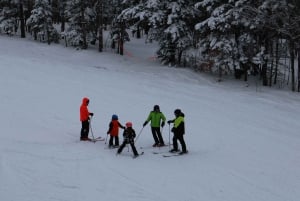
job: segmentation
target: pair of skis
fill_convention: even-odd
[[[100,136],[101,137],[99,137],[92,139],[88,140],[91,142],[95,142],[94,143],[98,141],[104,141],[106,139],[104,138]]]
[[[169,157],[180,156],[185,154],[187,153],[181,154],[177,152],[173,153],[169,152],[151,152],[154,154],[162,154],[163,157]]]
[[[132,157],[133,159],[137,158],[142,155],[144,155],[144,152],[142,152],[137,155],[133,155]],[[116,156],[120,155],[118,154],[117,152]]]
[[[144,152],[142,152],[137,155],[135,156],[134,154],[133,159],[134,159],[144,154]]]

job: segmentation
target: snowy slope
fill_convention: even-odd
[[[144,47],[143,40],[134,40],[125,45],[125,56],[121,57],[108,50],[102,54],[94,50],[80,51],[54,44],[50,46],[21,39],[0,36],[0,109],[1,113],[0,152],[0,200],[9,201],[145,201],[298,201],[300,196],[300,123],[300,98],[298,93],[262,88],[257,92],[253,86],[245,88],[242,83],[217,83],[213,80],[185,69],[162,67],[154,57],[155,47]],[[90,111],[95,113],[92,123],[93,135],[105,137],[109,122],[112,114],[118,114],[120,122],[132,121],[137,134],[141,133],[136,145],[139,151],[145,151],[144,155],[134,160],[131,157],[132,153],[125,148],[121,155],[115,156],[115,150],[109,150],[104,142],[91,143],[79,141],[80,124],[79,119],[79,107],[84,96],[90,97]],[[173,110],[180,107],[186,115],[186,140],[189,154],[184,156],[165,158],[160,154],[152,154],[153,151],[167,152],[170,147],[152,148],[153,141],[149,125],[142,130],[142,125],[154,104],[159,104],[167,119],[174,119]],[[163,130],[164,141],[169,142],[169,128],[167,124]]]

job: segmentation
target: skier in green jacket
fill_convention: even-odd
[[[164,127],[166,119],[164,115],[160,110],[159,106],[157,105],[155,105],[153,111],[151,111],[143,125],[144,128],[150,120],[151,122],[151,129],[153,137],[155,142],[153,145],[153,147],[157,147],[164,146],[164,141],[160,130],[160,126],[163,127]]]

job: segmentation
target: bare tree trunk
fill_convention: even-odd
[[[274,61],[273,57],[274,59],[273,54],[273,41],[271,41],[270,48],[271,63],[270,73],[269,76],[269,86],[271,87],[272,86],[273,74],[273,62],[274,64],[273,59]]]
[[[21,34],[21,38],[25,38],[26,37],[25,32],[25,25],[24,14],[23,5],[23,1],[20,0],[19,4],[20,16],[19,14],[20,20],[20,26]]]
[[[62,16],[61,17],[61,32],[64,32],[65,30],[65,19],[64,15]]]
[[[298,58],[298,92],[300,92],[300,47],[298,47],[297,52],[298,56],[297,54]]]
[[[61,21],[61,32],[64,32],[65,30],[65,13],[64,15],[65,9],[65,5],[63,2],[61,10],[62,9],[61,11],[60,9],[61,17],[60,15]]]
[[[248,65],[250,64],[247,63],[244,68],[243,70],[244,72],[244,81],[247,82],[248,80],[248,67],[249,69]]]
[[[141,30],[139,25],[137,25],[137,37],[138,39],[141,38]]]
[[[182,49],[178,49],[178,65],[181,65],[181,62],[183,51]]]
[[[124,54],[124,43],[123,36],[121,36],[119,42],[119,54],[122,55]]]
[[[81,7],[81,21],[82,37],[82,41],[83,39],[82,44],[82,49],[87,49],[88,45],[87,46],[86,33],[86,23],[84,17],[84,8],[82,4]]]
[[[291,77],[292,91],[295,91],[295,76],[294,61],[295,57],[294,50],[295,49],[294,46],[294,42],[292,41],[290,41],[290,57],[291,69],[291,73],[292,73]]]
[[[33,3],[35,2],[31,1],[27,1],[27,6],[26,4],[27,10],[25,10],[25,18],[24,22],[26,22],[26,20],[30,17],[31,13],[31,12],[33,9]],[[31,26],[27,26],[25,27],[27,32],[32,34]],[[37,40],[36,33],[34,33],[34,40]]]
[[[103,51],[103,4],[102,0],[99,0],[99,10],[98,14],[99,20],[99,36],[98,41],[99,39],[99,44],[98,51],[101,52]]]
[[[279,53],[279,42],[277,38],[276,43],[276,51],[275,55],[276,53],[275,60],[275,73],[274,77],[275,75],[274,80],[274,85],[275,85],[277,84],[278,70],[279,56],[280,58]]]
[[[218,82],[221,82],[222,80],[222,69],[219,65],[218,70]]]
[[[264,61],[264,65],[263,63],[261,71],[261,76],[263,84],[263,86],[267,86],[268,85],[267,74],[268,59],[267,57]],[[269,46],[269,42],[268,39],[265,39],[266,54],[267,53],[268,53]]]
[[[124,54],[124,41],[125,29],[125,25],[123,21],[121,24],[121,27],[120,37],[119,44],[119,54],[122,55]]]

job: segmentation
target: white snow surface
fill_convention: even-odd
[[[133,40],[125,45],[125,56],[120,56],[108,50],[102,54],[91,48],[83,51],[57,44],[49,45],[22,39],[0,36],[0,120],[1,124],[0,141],[0,201],[193,201],[298,201],[300,197],[300,98],[298,93],[268,87],[257,90],[254,84],[246,88],[242,82],[228,80],[217,84],[212,77],[194,73],[188,69],[161,66],[154,56],[155,44],[144,44],[144,40]],[[133,122],[133,127],[140,136],[135,144],[139,152],[145,151],[143,155],[133,160],[131,149],[125,148],[121,155],[116,156],[116,150],[107,149],[105,142],[79,142],[81,124],[79,120],[79,107],[84,96],[90,98],[89,110],[95,114],[92,121],[92,130],[95,137],[105,137],[112,114],[117,114],[123,126],[127,121]],[[168,120],[174,118],[174,109],[179,108],[185,113],[186,132],[185,137],[189,153],[182,156],[166,158],[152,152],[168,152],[169,147],[152,148],[153,140],[149,124],[142,130],[142,125],[155,104],[158,104]],[[162,131],[165,142],[169,143],[169,127],[167,123]],[[122,143],[122,129],[119,139]]]

